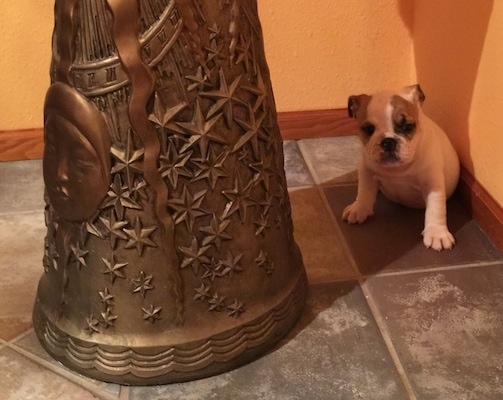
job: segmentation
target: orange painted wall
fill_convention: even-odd
[[[268,60],[278,111],[292,111],[312,109],[345,108],[349,95],[392,87],[399,87],[415,83],[415,71],[411,32],[409,28],[413,17],[413,1],[400,3],[396,0],[353,0],[344,2],[331,0],[258,0]]]
[[[38,128],[42,126],[42,111],[45,92],[49,84],[49,74],[51,39],[53,24],[53,5],[51,1],[22,1],[0,0],[0,39],[0,131],[7,130]]]
[[[419,0],[416,4],[413,32],[417,76],[426,94],[425,110],[447,131],[459,154],[463,165],[470,171],[499,204],[503,206],[503,121],[501,117],[503,108],[503,27],[503,2],[490,0]]]

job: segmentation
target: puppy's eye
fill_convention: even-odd
[[[361,126],[361,128],[362,132],[368,136],[371,136],[375,131],[375,125],[370,123],[366,123]]]
[[[411,122],[407,122],[402,125],[402,129],[404,133],[410,133],[416,128],[416,124]]]

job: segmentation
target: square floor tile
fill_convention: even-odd
[[[148,387],[131,387],[130,400],[176,399],[191,400],[207,399],[230,400],[270,400],[342,399],[347,400],[366,399],[379,400],[408,399],[367,305],[361,290],[356,282],[346,282],[310,286],[306,309],[296,328],[272,351],[256,361],[233,371],[214,377],[182,384]]]
[[[408,208],[389,201],[379,193],[375,208],[375,215],[362,224],[349,225],[341,220],[343,209],[354,201],[357,189],[355,185],[349,186],[336,186],[324,188],[326,195],[358,266],[363,275],[367,275],[384,271],[409,270],[420,268],[456,265],[492,261],[503,259],[501,252],[496,248],[462,206],[459,200],[455,198],[450,199],[447,206],[448,214],[448,227],[456,239],[456,245],[453,249],[440,252],[425,248],[422,242],[421,233],[424,227],[424,211]]]
[[[471,399],[496,400],[503,399],[503,343],[502,339],[503,325],[503,264],[494,266],[453,269],[443,271],[369,278],[368,284],[371,294],[383,317],[390,333],[391,338],[418,398],[422,400],[467,400]]]
[[[94,400],[99,399],[89,392],[49,370],[37,364],[8,348],[5,348],[0,351],[0,385],[1,391],[0,398],[8,400],[16,400],[27,399],[46,400],[63,399]]]
[[[360,139],[356,136],[344,136],[340,137],[318,138],[300,140],[298,143],[302,153],[313,172],[315,181],[318,184],[348,183],[357,181],[357,165],[361,155]]]
[[[44,190],[44,186],[42,174],[42,160],[31,160],[29,161],[5,162],[0,162],[0,191],[1,195],[0,208],[0,214],[30,211],[43,211],[45,206],[43,196]]]
[[[31,327],[31,317],[38,281],[43,272],[42,260],[43,256],[45,231],[44,214],[39,212],[36,213],[26,213],[0,216],[0,294],[0,339],[11,340]]]
[[[297,142],[293,140],[289,140],[284,142],[283,146],[284,150],[284,167],[287,181],[287,185],[289,188],[305,186],[312,186],[314,183],[310,173],[298,147]]]
[[[337,232],[332,218],[320,195],[317,187],[291,190],[289,194],[292,206],[292,217],[294,225],[294,237],[301,250],[309,281],[315,283],[354,278],[356,275],[347,256],[340,236]]]

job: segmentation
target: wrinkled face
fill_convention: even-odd
[[[63,117],[57,114],[53,114],[46,120],[45,133],[45,144],[43,166],[44,178],[49,198],[54,209],[65,219],[71,221],[82,221],[90,217],[96,210],[108,187],[108,182],[101,162],[95,150],[91,144],[75,125]]]
[[[360,137],[364,146],[366,156],[369,161],[382,167],[393,168],[403,166],[411,162],[414,156],[418,137],[419,113],[419,104],[425,98],[421,91],[419,99],[411,93],[404,92],[399,94],[388,92],[381,92],[370,96],[366,95],[350,96],[348,104],[349,115],[356,118],[360,127]]]

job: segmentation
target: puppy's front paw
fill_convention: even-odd
[[[443,225],[433,225],[431,226],[425,227],[424,231],[422,232],[424,245],[428,248],[432,248],[435,250],[440,251],[444,249],[452,249],[455,243],[455,240],[452,234],[448,230],[447,226]]]
[[[342,219],[346,221],[351,224],[358,223],[362,223],[369,217],[373,215],[373,209],[369,207],[366,207],[355,201],[355,202],[345,208],[343,212]]]

